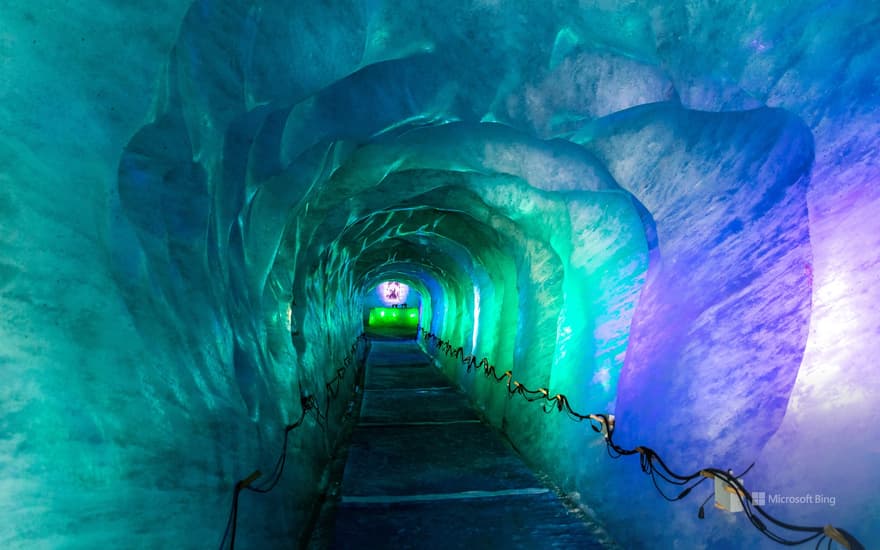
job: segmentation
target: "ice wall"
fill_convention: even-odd
[[[4,369],[10,382],[1,390],[0,479],[9,520],[0,524],[0,540],[8,547],[93,547],[136,538],[135,546],[197,548],[221,534],[231,482],[253,469],[271,465],[284,423],[298,416],[301,394],[318,392],[361,325],[362,295],[387,277],[408,282],[421,294],[431,330],[516,373],[521,381],[565,392],[581,410],[615,412],[620,442],[650,444],[679,469],[710,465],[737,468],[758,461],[746,484],[769,493],[833,495],[835,507],[782,505],[771,510],[792,521],[841,524],[869,542],[880,541],[871,486],[876,486],[878,376],[870,367],[880,329],[875,307],[878,264],[877,62],[880,10],[874,2],[733,3],[515,2],[335,2],[293,7],[285,2],[204,1],[143,7],[101,0],[70,6],[8,3],[0,13],[0,190]],[[624,547],[738,548],[763,544],[743,518],[716,514],[697,521],[694,503],[666,504],[632,463],[609,462],[592,431],[507,400],[496,388],[444,364],[527,455],[580,497]],[[267,547],[300,537],[334,433],[309,422],[291,442],[296,459],[277,495],[243,502],[241,547]]]

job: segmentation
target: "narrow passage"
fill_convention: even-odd
[[[374,341],[366,365],[365,390],[359,420],[354,430],[344,473],[331,544],[331,548],[553,548],[604,549],[581,518],[567,510],[556,494],[537,479],[506,440],[497,431],[480,421],[465,395],[451,385],[413,341],[378,341]]]

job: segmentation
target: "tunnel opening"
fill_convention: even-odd
[[[380,283],[374,288],[368,291],[364,299],[364,330],[367,336],[378,338],[393,338],[413,340],[417,337],[419,328],[421,324],[422,300],[421,294],[416,290],[411,288],[404,282],[396,280],[387,280]]]
[[[310,176],[285,169],[263,184],[246,179],[241,184],[255,189],[230,226],[228,244],[233,254],[226,276],[236,289],[229,310],[249,308],[259,313],[291,300],[279,287],[306,298],[287,323],[302,328],[292,347],[300,387],[314,387],[342,333],[358,325],[371,335],[413,338],[420,326],[461,345],[464,353],[490,356],[526,386],[564,392],[585,408],[618,413],[624,437],[649,439],[663,432],[657,424],[669,422],[661,389],[651,380],[673,377],[675,392],[689,392],[691,381],[682,372],[694,359],[682,357],[701,340],[684,331],[658,341],[657,326],[703,324],[702,315],[720,300],[703,290],[721,287],[721,300],[731,297],[755,271],[735,260],[745,252],[738,250],[725,262],[711,247],[728,241],[726,218],[749,219],[754,229],[773,208],[792,213],[789,232],[795,239],[769,252],[774,260],[803,244],[803,160],[809,154],[795,121],[778,112],[761,113],[767,133],[744,144],[745,115],[696,115],[673,105],[659,105],[612,117],[569,141],[541,139],[502,124],[456,122],[424,127],[359,143],[329,142]],[[728,168],[737,178],[709,180],[701,186],[659,186],[666,173],[634,169],[627,152],[635,148],[609,144],[645,132],[662,132],[675,128],[669,147],[668,164],[695,150],[679,162],[688,166],[717,135],[731,135],[731,149],[740,155],[746,146],[760,162],[732,160]],[[569,429],[511,406],[488,385],[465,375],[455,360],[440,365],[517,445],[561,480],[580,474],[530,443],[543,438],[574,447],[587,445]],[[257,345],[248,378],[250,404],[267,388],[252,383],[280,366]],[[689,438],[664,437],[658,445],[681,460],[693,460]],[[774,163],[780,172],[753,188],[742,188],[739,181]],[[258,339],[264,325],[270,334],[279,321],[271,315],[241,329],[247,338]],[[753,454],[768,432],[757,434],[750,452],[731,443],[715,452],[726,462],[732,449]],[[142,186],[135,172],[121,169],[120,188]],[[789,189],[774,195],[782,204],[766,204],[763,185]],[[315,161],[315,149],[302,152],[289,166]],[[418,297],[420,310],[413,325],[409,315],[410,296]],[[315,180],[305,195],[295,184],[309,176]],[[700,289],[697,300],[688,296],[683,280]],[[406,281],[424,281],[422,291],[410,291]],[[705,271],[705,265],[728,265],[728,271]],[[777,155],[780,142],[790,149],[786,160]],[[698,214],[714,211],[711,225]],[[140,203],[129,199],[125,206],[138,209]]]

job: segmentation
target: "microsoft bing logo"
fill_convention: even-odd
[[[752,498],[752,503],[757,506],[764,506],[768,504],[812,504],[832,506],[836,506],[836,497],[832,496],[828,496],[820,493],[799,495],[786,495],[775,493],[768,494],[762,491],[755,491],[750,493]]]

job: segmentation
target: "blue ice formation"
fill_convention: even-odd
[[[202,548],[222,535],[231,484],[255,467],[269,468],[278,453],[283,426],[300,415],[303,394],[317,396],[362,327],[366,296],[383,280],[402,280],[420,295],[425,327],[516,373],[521,381],[565,392],[580,409],[615,413],[621,443],[650,445],[682,470],[711,465],[739,470],[756,461],[746,486],[773,495],[834,497],[816,505],[777,504],[773,512],[793,523],[841,525],[871,546],[880,544],[877,485],[880,318],[880,80],[880,4],[871,0],[695,3],[550,0],[411,2],[372,0],[309,3],[221,0],[140,3],[102,0],[74,3],[6,0],[0,12],[0,334],[4,382],[0,388],[0,546],[7,548]],[[635,465],[607,460],[600,439],[580,425],[509,402],[494,387],[445,366],[521,449],[628,548],[746,548],[769,544],[740,517],[715,512],[698,521],[694,504],[663,502]],[[242,506],[240,548],[282,547],[302,537],[339,425],[322,428],[311,418],[291,439],[292,463],[278,492]]]

